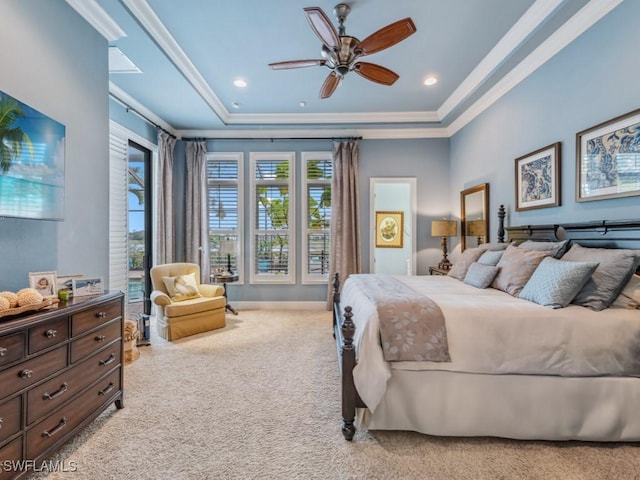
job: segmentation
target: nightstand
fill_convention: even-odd
[[[429,274],[432,275],[436,275],[447,276],[450,270],[448,269],[444,269],[437,267],[429,267]]]

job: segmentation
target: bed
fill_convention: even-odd
[[[337,274],[334,279],[334,330],[342,379],[342,435],[352,441],[357,428],[372,430],[407,430],[442,436],[490,436],[519,439],[607,441],[640,441],[640,313],[637,296],[625,304],[619,290],[612,305],[597,311],[582,304],[552,308],[534,296],[534,300],[521,298],[524,288],[515,295],[494,287],[482,288],[450,276],[351,276],[342,286]],[[549,253],[541,256],[545,266],[580,264],[589,271],[581,276],[588,278],[606,264],[605,254],[630,254],[634,266],[622,286],[627,297],[639,294],[640,220],[577,223],[499,228],[500,251],[526,250],[524,242],[528,241],[536,252],[542,243],[571,247],[565,254]],[[445,338],[443,342],[439,330],[430,330],[435,347],[429,345],[430,355],[445,342],[446,352],[438,352],[439,357],[423,357],[411,350],[408,357],[392,356],[403,349],[388,338],[403,337],[396,320],[385,337],[383,304],[406,323],[414,320],[407,312],[400,313],[398,303],[372,298],[375,292],[396,291],[412,306],[415,294],[437,305],[443,316]],[[576,295],[574,301],[588,288],[582,279]],[[598,259],[593,262],[580,261],[580,252]],[[497,272],[508,271],[508,261]],[[504,243],[503,230],[508,232],[508,241]]]

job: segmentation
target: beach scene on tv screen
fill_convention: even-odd
[[[0,217],[11,217],[58,220],[64,219],[65,155],[65,126],[4,92],[0,92]]]

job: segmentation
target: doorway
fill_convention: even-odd
[[[150,275],[152,244],[152,226],[150,206],[152,201],[151,192],[151,151],[129,139],[128,146],[127,162],[128,190],[127,198],[128,220],[128,263],[127,272],[128,312],[150,315],[151,311],[150,295],[152,290]]]
[[[370,269],[372,273],[384,273],[398,275],[416,275],[416,178],[370,178],[371,237],[370,246]],[[384,222],[387,218],[391,218],[392,223],[397,224],[399,239],[386,243],[380,240],[379,227],[385,227],[377,223]]]

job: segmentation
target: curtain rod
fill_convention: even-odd
[[[213,141],[217,140],[228,141],[243,141],[248,140],[255,141],[260,140],[273,142],[277,140],[303,140],[307,141],[314,140],[330,140],[334,141],[357,140],[362,140],[363,136],[351,136],[347,137],[249,137],[245,138],[241,137],[233,138],[235,137],[182,137],[181,140],[186,141],[205,141],[209,140]]]
[[[112,93],[110,91],[109,96],[112,98],[118,103],[122,105],[126,110],[126,112],[131,112],[138,116],[152,126],[159,130],[164,132],[174,139],[178,138],[170,132],[165,129],[151,120],[143,114],[138,111],[132,107]]]

